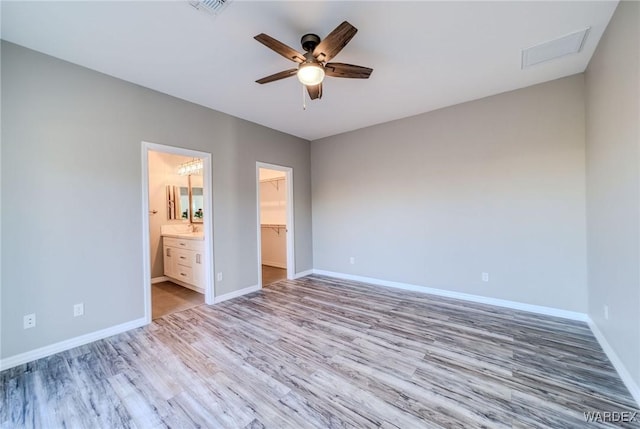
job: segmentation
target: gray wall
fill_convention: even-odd
[[[141,184],[141,140],[213,153],[214,250],[216,271],[224,271],[224,281],[216,284],[216,295],[222,294],[257,284],[256,183],[256,160],[293,167],[295,207],[296,272],[312,269],[310,167],[310,142],[165,95],[4,42],[2,46],[2,274],[2,358],[143,317],[143,261],[142,257]],[[37,314],[37,328],[22,330],[22,316],[33,312]],[[72,305],[84,301],[86,314],[80,318],[72,318]]]
[[[582,312],[587,310],[586,275],[585,172],[583,75],[571,77],[312,142],[313,250],[315,269],[369,277]],[[488,284],[481,281],[482,271],[491,274]],[[357,258],[354,266],[348,262],[351,256]]]
[[[636,382],[640,387],[640,128],[640,29],[640,3],[624,1],[620,3],[585,73],[587,109],[586,113],[588,254],[589,278],[589,314]],[[604,319],[603,305],[609,306],[609,320]]]

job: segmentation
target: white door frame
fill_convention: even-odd
[[[262,289],[262,266],[261,243],[261,234],[260,183],[259,170],[262,168],[285,172],[286,200],[286,248],[287,270],[287,279],[291,280],[295,278],[295,262],[294,229],[294,210],[293,187],[293,169],[294,168],[257,161],[256,164],[256,181],[257,233],[257,242],[258,286]]]
[[[205,267],[205,302],[209,305],[213,304],[215,287],[214,282],[213,236],[212,232],[213,228],[212,193],[212,173],[211,154],[193,150],[142,141],[142,208],[143,276],[145,311],[145,317],[147,324],[151,322],[152,313],[151,292],[150,255],[149,214],[150,210],[149,203],[149,183],[148,152],[153,151],[203,159],[203,188],[205,216],[203,220],[205,249],[204,254],[204,259],[207,263]]]

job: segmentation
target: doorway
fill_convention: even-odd
[[[204,303],[211,304],[214,296],[212,228],[211,155],[207,153],[142,141],[143,242],[145,318],[149,324],[153,318]]]
[[[256,166],[257,210],[258,266],[259,288],[283,279],[293,279],[295,274],[294,249],[292,168],[277,165],[258,162]]]

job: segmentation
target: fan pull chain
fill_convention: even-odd
[[[305,89],[306,89],[305,85],[301,85],[302,89],[303,108],[306,112],[306,104]]]

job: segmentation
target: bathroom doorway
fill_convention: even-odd
[[[293,279],[295,271],[294,260],[293,213],[292,168],[259,162],[256,166],[258,223],[257,227],[258,247],[258,262],[259,284],[260,288],[284,279]]]
[[[211,172],[211,154],[168,146],[142,142],[143,236],[145,317],[149,323],[153,319],[205,303],[212,304],[214,295],[213,270]]]

